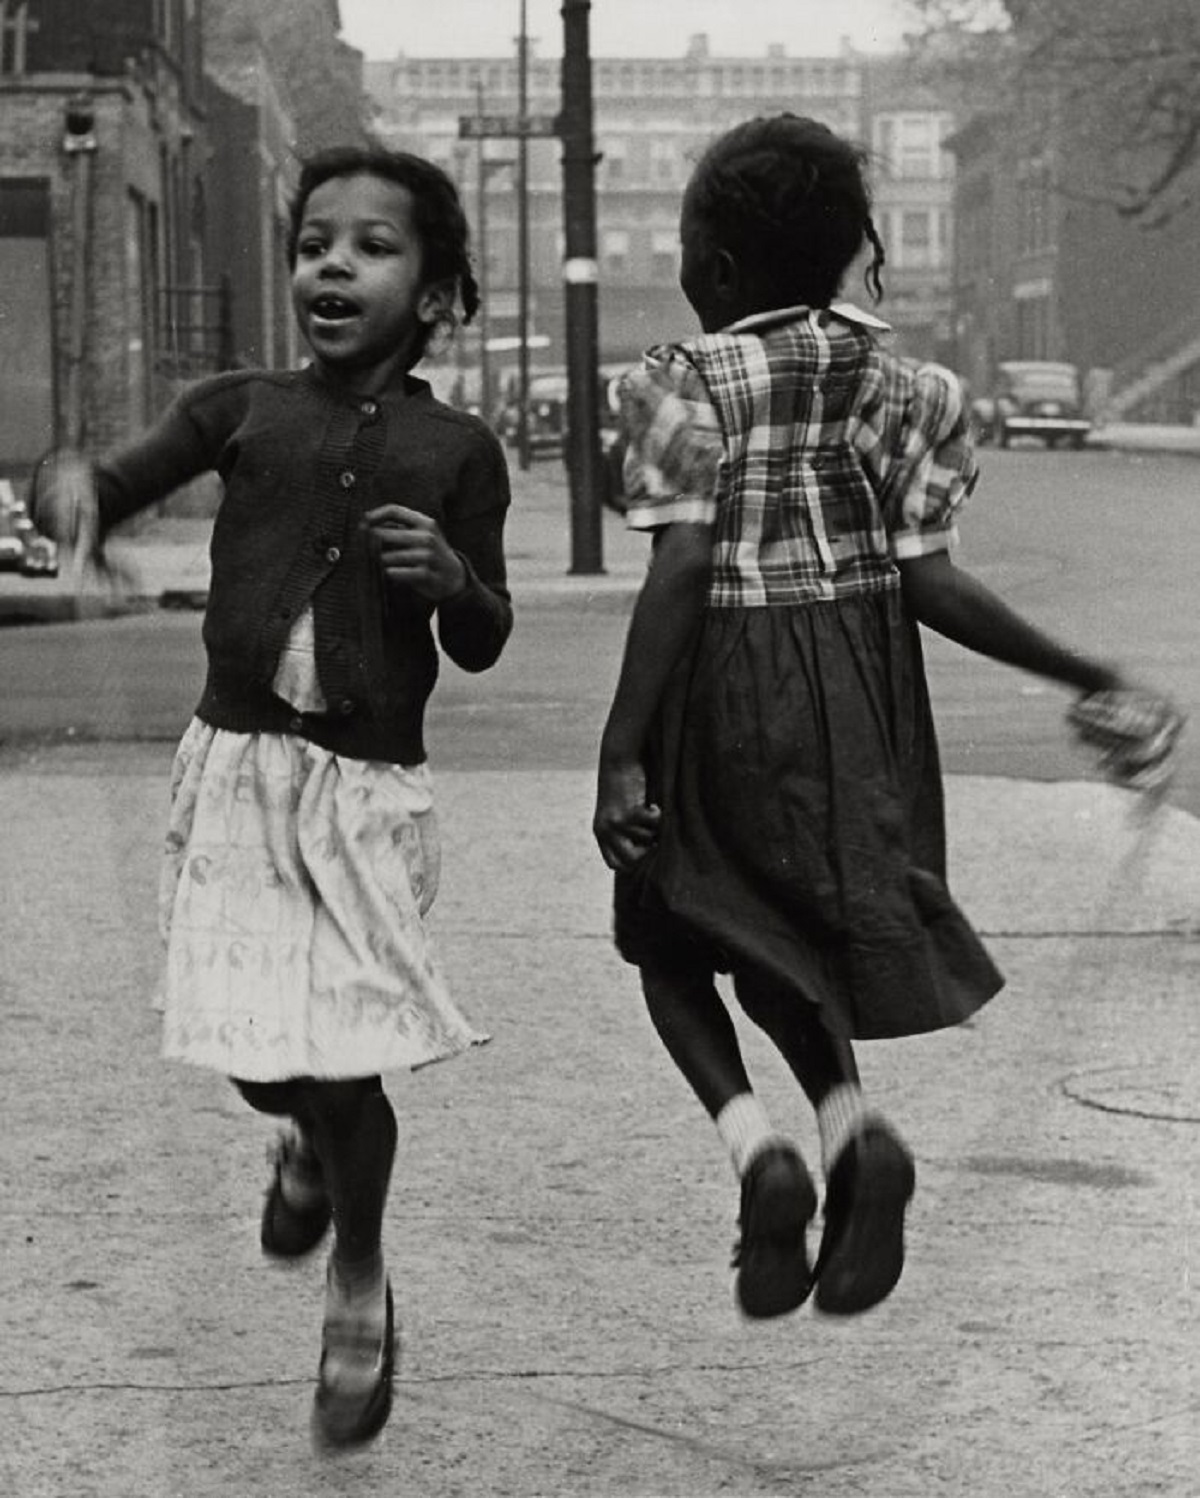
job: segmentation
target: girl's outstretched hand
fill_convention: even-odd
[[[394,503],[368,510],[362,521],[371,532],[377,545],[380,564],[388,581],[409,585],[421,596],[439,604],[463,590],[467,581],[464,562],[448,543],[434,518]]]
[[[628,871],[646,855],[656,838],[660,816],[659,807],[646,804],[646,784],[644,771],[639,763],[601,764],[593,831],[605,863],[614,871]]]
[[[1177,743],[1186,720],[1169,699],[1154,691],[1123,684],[1080,696],[1068,711],[1068,722],[1081,742],[1098,754],[1101,771],[1118,784],[1160,800],[1170,787],[1177,761]]]
[[[98,495],[93,464],[83,453],[67,447],[53,449],[40,459],[32,477],[29,501],[30,517],[38,531],[54,540],[60,548],[61,569],[76,595],[95,594],[108,598],[110,604],[119,605],[135,589],[136,577],[124,566],[110,562],[105,553],[102,537]]]

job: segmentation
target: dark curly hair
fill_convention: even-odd
[[[407,188],[413,198],[412,223],[421,243],[423,279],[428,283],[449,282],[454,286],[462,306],[462,322],[469,323],[479,308],[480,295],[469,252],[469,229],[456,186],[440,167],[417,155],[376,147],[342,146],[322,151],[303,162],[295,195],[289,205],[289,223],[286,247],[289,270],[295,267],[299,234],[306,205],[313,191],[331,179],[363,174],[374,175]],[[437,325],[425,328],[416,353],[419,358],[438,327],[451,333],[459,321],[454,311],[449,308]]]
[[[716,139],[704,152],[688,185],[692,208],[710,242],[726,250],[777,306],[795,303],[826,307],[836,296],[846,270],[867,241],[874,255],[864,279],[875,302],[883,296],[881,274],[886,254],[870,215],[870,195],[865,176],[867,153],[816,120],[784,113],[745,121]]]

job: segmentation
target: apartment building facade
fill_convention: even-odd
[[[839,132],[874,147],[878,215],[889,251],[888,293],[881,314],[894,319],[901,347],[922,357],[945,351],[949,334],[952,161],[941,144],[951,125],[948,111],[923,96],[906,98],[898,69],[880,70],[849,48],[833,57],[790,56],[781,44],[756,57],[713,55],[704,35],[695,35],[681,57],[593,59],[596,165],[601,360],[616,364],[632,361],[648,343],[691,333],[696,322],[678,287],[678,219],[682,192],[694,162],[716,133],[753,115],[788,110],[817,117]],[[517,336],[518,243],[515,139],[500,137],[479,142],[460,138],[459,119],[471,115],[516,115],[518,108],[517,58],[421,58],[402,55],[388,62],[367,61],[363,80],[377,107],[372,129],[386,144],[428,155],[456,176],[471,214],[488,306],[487,334],[503,360]],[[563,254],[560,145],[554,138],[528,141],[530,331],[534,365],[562,366],[565,355],[561,269]],[[554,115],[561,105],[559,60],[532,55],[527,64],[528,113]],[[476,360],[479,335],[461,334],[458,358]],[[863,300],[861,274],[848,278],[847,296]]]

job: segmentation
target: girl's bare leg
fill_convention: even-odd
[[[771,1317],[795,1310],[808,1296],[813,1280],[806,1249],[806,1228],[815,1211],[816,1197],[808,1172],[794,1147],[775,1133],[749,1082],[732,1017],[716,990],[710,968],[683,965],[642,968],[642,984],[651,1019],[673,1060],[711,1117],[730,1153],[741,1183],[740,1240],[735,1251],[737,1298],[746,1316]]]
[[[711,1117],[715,1119],[733,1098],[751,1091],[733,1021],[714,984],[712,971],[704,967],[681,965],[677,967],[641,968],[642,987],[650,1017],[669,1054]]]
[[[316,1426],[323,1441],[352,1445],[371,1438],[386,1420],[391,1407],[394,1358],[394,1331],[391,1293],[384,1266],[381,1237],[384,1211],[396,1146],[396,1117],[377,1077],[340,1081],[310,1080],[305,1089],[305,1101],[314,1124],[315,1139],[333,1206],[335,1241],[327,1282],[322,1355],[314,1412]]]
[[[830,1032],[821,1021],[818,1009],[763,975],[743,970],[735,976],[734,984],[739,1002],[749,1018],[767,1034],[788,1064],[813,1107],[818,1109],[834,1088],[847,1084],[858,1086],[859,1074],[851,1042]]]

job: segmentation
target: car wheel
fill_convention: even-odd
[[[996,428],[996,442],[998,447],[1003,448],[1008,448],[1010,439],[1006,424],[999,422]]]
[[[1070,441],[1072,449],[1076,451],[1082,450],[1085,446],[1086,436],[1082,433],[1072,434]]]

